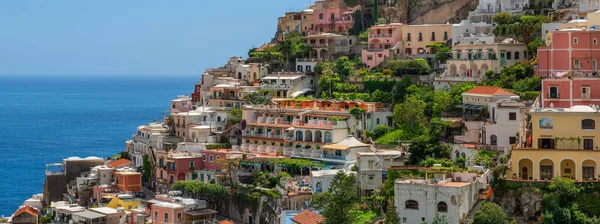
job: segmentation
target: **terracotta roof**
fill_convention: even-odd
[[[221,221],[217,224],[234,224],[234,223],[228,220],[224,220],[222,221]]]
[[[321,216],[307,209],[292,218],[292,221],[299,224],[317,224],[324,221],[325,219]]]
[[[474,88],[463,93],[464,94],[469,94],[488,95],[512,95],[516,96],[517,95],[500,87],[484,86],[478,86]]]
[[[21,208],[20,208],[14,213],[13,217],[17,217],[19,215],[23,213],[27,213],[33,216],[38,216],[39,212],[38,210],[30,206],[25,206]]]
[[[114,167],[120,167],[125,165],[129,163],[131,163],[131,161],[126,159],[122,159],[124,158],[120,159],[119,159],[115,161],[108,163],[109,166]]]

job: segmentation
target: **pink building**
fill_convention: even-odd
[[[373,26],[370,31],[368,37],[368,46],[367,50],[362,50],[362,62],[366,64],[370,68],[374,67],[387,60],[390,56],[390,50],[394,50],[395,47],[396,54],[402,53],[400,48],[396,47],[403,37],[402,32],[402,28],[403,24],[399,23],[393,23],[389,24]]]
[[[353,17],[354,9],[347,7],[343,0],[326,0],[324,1],[319,1],[315,2],[313,14],[313,18],[314,30],[317,33],[323,32],[342,33],[346,33],[348,29],[352,27],[353,23]]]
[[[151,215],[152,219],[152,223],[157,224],[183,223],[184,219],[184,206],[178,204],[167,202],[159,202],[161,203],[152,204]]]
[[[600,102],[600,79],[596,78],[575,77],[571,78],[564,78],[544,79],[542,82],[542,92],[540,96],[541,107],[547,108],[551,107],[558,108],[568,108],[579,105],[589,105],[593,104],[598,105]]]
[[[539,76],[553,77],[560,77],[567,75],[595,76],[598,65],[598,60],[600,60],[600,45],[598,45],[598,39],[600,39],[600,31],[593,30],[573,29],[567,29],[552,32],[552,42],[551,46],[543,47],[538,47],[538,66],[535,73]]]

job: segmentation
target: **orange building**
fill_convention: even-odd
[[[19,208],[14,214],[12,219],[12,223],[21,224],[26,224],[24,223],[31,224],[38,224],[39,210],[36,209],[30,206],[26,206]]]
[[[116,186],[119,191],[126,192],[140,192],[142,191],[141,184],[141,173],[134,170],[130,168],[124,168],[120,169],[117,169],[117,172],[115,172],[116,184]]]

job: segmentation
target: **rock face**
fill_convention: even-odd
[[[478,0],[398,0],[401,2],[399,6],[388,6],[380,7],[379,12],[379,16],[393,22],[399,22],[418,25],[421,24],[444,24],[448,22],[453,23],[457,23],[468,17],[468,13],[476,8],[479,2]]]
[[[537,191],[533,188],[529,187],[525,187],[515,190],[509,190],[501,196],[495,196],[495,202],[499,204],[505,211],[511,214],[518,215],[522,216],[523,219],[529,221],[535,221],[542,211],[542,200],[543,196],[541,192]]]

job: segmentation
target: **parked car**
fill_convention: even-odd
[[[137,192],[136,194],[135,192],[135,197],[140,198],[145,198],[145,196],[144,192]]]

